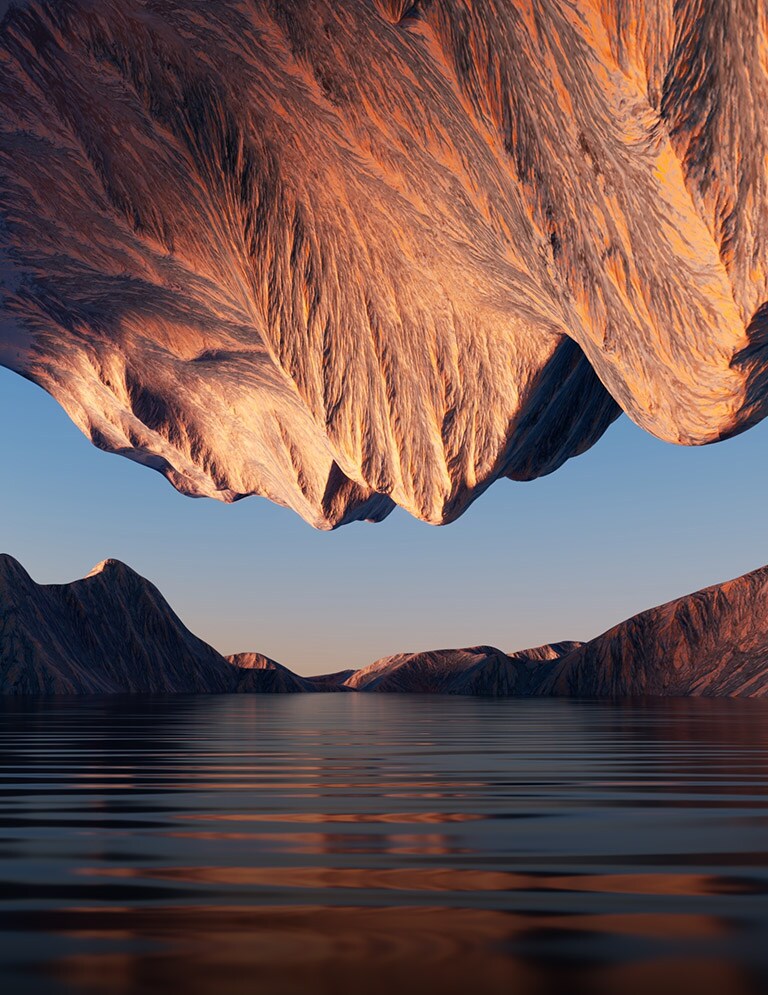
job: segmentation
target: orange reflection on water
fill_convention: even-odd
[[[344,854],[352,851],[356,853],[379,853],[407,855],[444,855],[469,853],[471,849],[450,843],[450,837],[441,833],[408,834],[296,833],[287,832],[277,833],[197,831],[166,833],[167,838],[190,839],[209,841],[245,841],[279,843],[281,851],[311,854]]]
[[[309,990],[320,995],[391,995],[392,990],[457,995],[472,991],[498,995],[521,992],[545,995],[578,990],[602,994],[669,995],[693,989],[699,995],[754,995],[754,990],[739,970],[715,959],[630,959],[617,966],[589,961],[560,963],[544,954],[537,958],[515,954],[515,945],[535,934],[543,944],[571,930],[581,943],[589,936],[608,933],[663,938],[705,940],[724,931],[719,921],[703,916],[533,916],[484,909],[442,908],[286,907],[178,906],[123,909],[101,907],[60,910],[59,932],[71,934],[71,930],[103,932],[104,938],[128,933],[143,944],[134,952],[92,952],[62,957],[51,966],[57,979],[77,989],[119,995],[157,995],[176,990],[195,995],[216,991],[232,995],[305,995]]]
[[[190,821],[294,823],[320,824],[325,823],[350,823],[354,824],[399,823],[427,824],[438,823],[456,823],[476,821],[483,819],[484,815],[475,813],[417,812],[393,813],[340,813],[278,812],[272,813],[255,812],[251,813],[219,813],[181,814],[175,817],[181,821]]]
[[[621,874],[577,874],[565,875],[531,874],[444,867],[432,868],[372,868],[199,866],[189,867],[104,867],[79,867],[75,873],[81,876],[214,884],[313,889],[365,889],[373,891],[461,892],[564,891],[598,894],[701,896],[717,894],[750,894],[750,882],[731,879],[727,881],[710,875],[647,873]]]

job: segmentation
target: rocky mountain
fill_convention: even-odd
[[[746,428],[765,415],[768,326],[768,183],[765,166],[768,125],[768,16],[756,0],[540,0],[344,0],[179,0],[17,0],[0,23],[0,362],[49,390],[96,445],[149,465],[186,493],[230,501],[254,493],[290,506],[319,528],[385,516],[396,503],[429,522],[449,522],[498,477],[527,480],[552,471],[593,444],[622,409],[657,437],[685,444],[705,443]]]
[[[503,696],[529,694],[543,660],[556,660],[579,643],[561,643],[509,654],[490,646],[484,646],[453,650],[448,649],[415,653],[404,653],[384,658],[361,670],[354,672],[345,682],[346,686],[361,691]]]
[[[226,658],[191,633],[182,623],[155,586],[121,562],[108,558],[81,580],[61,585],[38,585],[13,557],[0,553],[0,694],[224,693],[292,693],[325,690],[259,653],[245,653]]]
[[[559,643],[508,654],[490,647],[410,653],[385,658],[353,674],[345,684],[362,691],[535,696],[562,696],[592,698],[642,696],[768,696],[768,566],[735,579],[691,594],[633,616],[587,643]]]
[[[764,697],[768,695],[768,566],[727,582],[716,585],[639,614],[573,650],[548,669],[535,691],[539,694],[590,697],[639,695]]]
[[[185,627],[156,588],[118,560],[105,560],[86,577],[69,584],[37,585],[16,560],[6,554],[0,555],[0,694],[101,694],[124,693],[218,692],[235,691],[240,674],[224,658]]]
[[[68,584],[40,585],[9,555],[0,555],[0,694],[237,693],[398,692],[463,695],[609,697],[654,695],[768,696],[768,566],[638,614],[587,643],[563,642],[510,653],[488,646],[399,654],[384,658],[360,670],[305,678],[260,653],[242,653],[225,658],[186,628],[154,585],[117,560],[105,560],[83,579]]]

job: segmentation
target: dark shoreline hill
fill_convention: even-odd
[[[118,560],[104,560],[84,578],[67,584],[38,585],[15,559],[5,554],[0,555],[0,691],[5,694],[85,694],[194,692],[224,692],[236,689],[238,674],[224,658],[185,627],[156,587]]]
[[[398,654],[380,659],[369,666],[353,673],[345,682],[346,686],[359,691],[389,693],[414,693],[493,696],[521,696],[529,693],[543,662],[556,660],[580,644],[570,642],[543,646],[510,654],[491,646],[483,646]]]
[[[167,693],[205,693],[302,692],[315,690],[314,685],[261,654],[240,654],[228,660],[188,630],[156,587],[122,562],[110,558],[97,565],[86,577],[67,584],[38,585],[12,556],[0,553],[0,695]]]
[[[225,659],[241,671],[237,688],[238,693],[314,693],[348,691],[342,682],[354,670],[312,678],[301,677],[282,664],[262,654],[255,652],[247,652],[230,655]]]

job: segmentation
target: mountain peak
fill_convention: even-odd
[[[237,689],[232,668],[223,657],[187,629],[154,586],[119,560],[105,558],[84,579],[64,584],[36,584],[13,557],[3,554],[0,558],[0,644],[0,694],[22,694],[228,692]]]
[[[11,555],[6,553],[0,553],[0,581],[11,581],[17,583],[21,580],[31,582],[31,578],[21,563]]]
[[[103,574],[127,573],[135,576],[139,576],[134,570],[118,559],[112,558],[106,558],[99,562],[87,573],[83,579],[88,579]]]

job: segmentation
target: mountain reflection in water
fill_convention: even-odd
[[[346,695],[3,700],[0,706],[0,976],[5,991],[27,995],[156,995],[177,989],[191,995],[291,995],[411,992],[662,993],[693,989],[699,995],[758,995],[768,984],[768,702],[688,699],[620,703]]]

